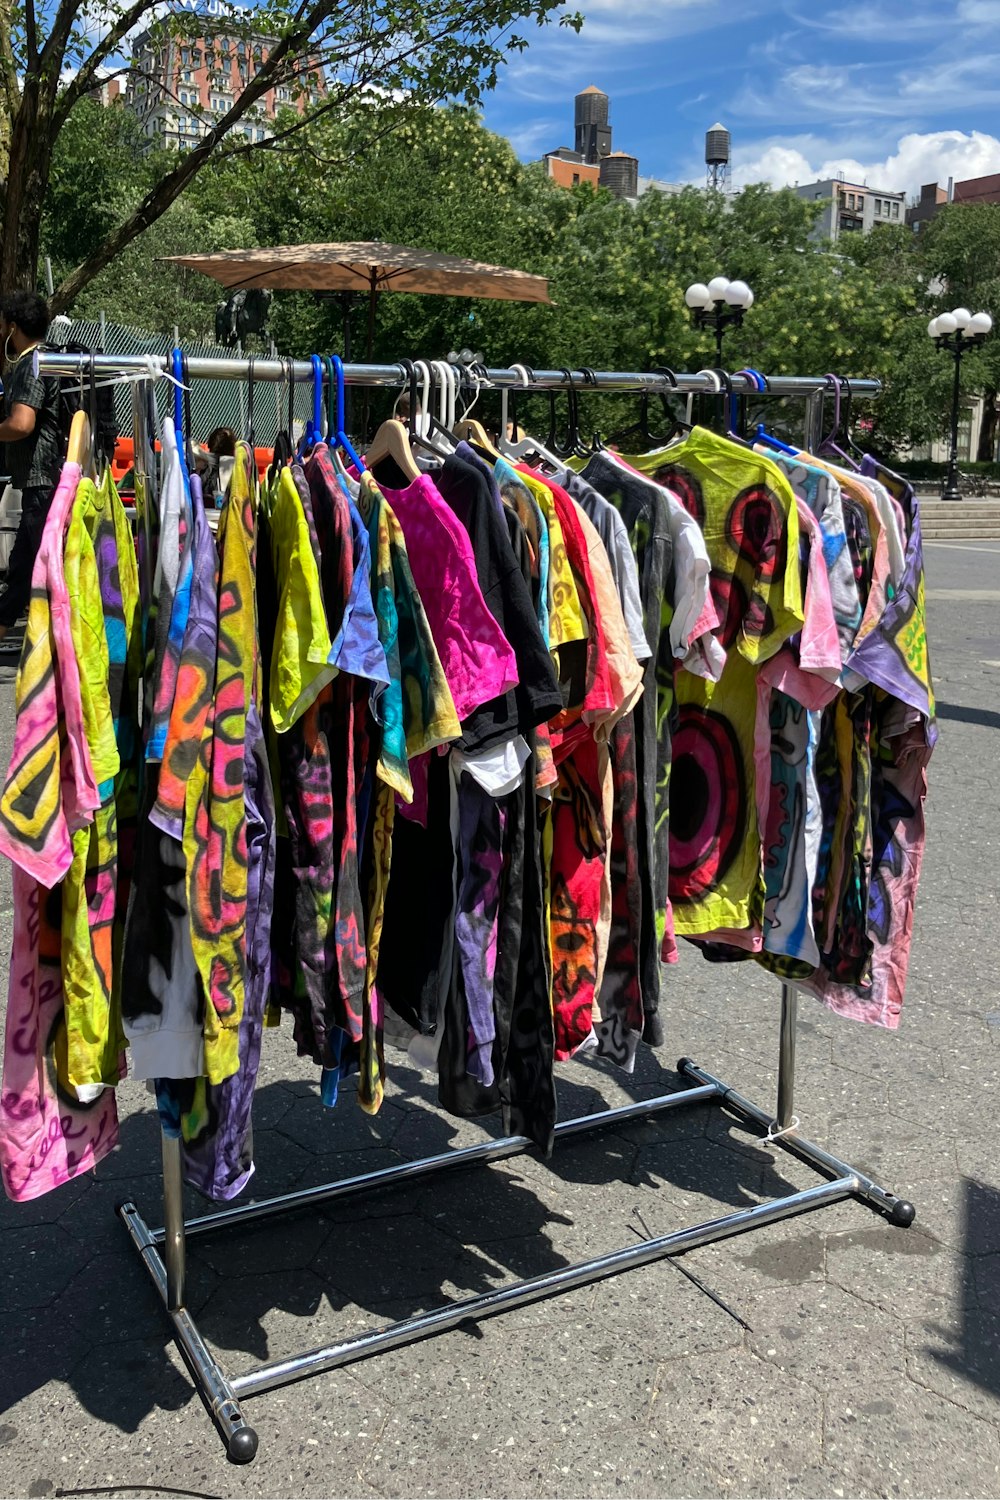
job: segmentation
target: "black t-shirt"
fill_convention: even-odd
[[[486,748],[524,729],[539,725],[562,712],[562,700],[552,661],[541,634],[530,593],[514,552],[503,510],[491,491],[488,479],[478,468],[456,456],[450,456],[433,476],[440,492],[470,535],[480,585],[486,604],[515,653],[519,679],[517,688],[474,710],[462,723],[461,748],[470,751]]]
[[[63,445],[59,421],[59,381],[53,376],[38,377],[33,372],[33,352],[27,352],[6,369],[4,377],[5,417],[9,417],[15,405],[22,404],[31,407],[36,413],[35,428],[27,438],[6,443],[6,461],[13,487],[20,490],[37,489],[54,490],[59,478],[63,459]]]

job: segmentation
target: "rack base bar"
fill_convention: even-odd
[[[339,1344],[318,1348],[301,1355],[270,1362],[234,1379],[231,1387],[239,1397],[252,1396],[339,1366],[537,1301],[613,1276],[624,1270],[641,1266],[851,1196],[856,1189],[856,1178],[850,1174],[774,1201],[738,1210],[720,1218],[639,1243],[575,1265],[568,1266],[421,1313]]]
[[[532,1149],[534,1144],[528,1137],[512,1136],[489,1141],[355,1177],[219,1211],[188,1220],[184,1226],[185,1238],[209,1233],[233,1223],[264,1219],[338,1198],[349,1197],[437,1172],[482,1162],[496,1162]],[[713,1080],[690,1088],[560,1123],[555,1126],[555,1138],[561,1139],[641,1118],[673,1108],[721,1099],[726,1087]],[[162,1244],[166,1235],[163,1228],[148,1230],[152,1243]]]
[[[857,1181],[853,1193],[883,1213],[898,1227],[908,1227],[913,1223],[916,1212],[914,1205],[881,1187],[867,1174],[847,1164],[794,1131],[773,1141],[822,1173],[834,1178],[850,1174]],[[766,1112],[713,1075],[686,1058],[681,1058],[676,1069],[681,1074],[715,1086],[722,1104],[768,1131],[773,1122]]]
[[[231,1459],[238,1463],[249,1463],[257,1454],[258,1434],[245,1420],[239,1400],[230,1382],[204,1342],[193,1318],[185,1307],[170,1308],[167,1271],[149,1230],[134,1204],[126,1203],[118,1208],[122,1220],[162,1302],[173,1329],[175,1339],[197,1390],[216,1426]]]
[[[714,1101],[766,1132],[772,1144],[790,1152],[829,1179],[771,1202],[759,1204],[566,1267],[420,1313],[346,1341],[261,1365],[233,1379],[227,1376],[206,1345],[193,1318],[183,1305],[172,1307],[167,1269],[160,1246],[171,1256],[164,1229],[151,1230],[131,1201],[118,1208],[134,1245],[158,1293],[191,1376],[234,1462],[250,1462],[256,1454],[259,1438],[242,1413],[241,1399],[467,1324],[717,1241],[855,1196],[903,1227],[913,1222],[914,1207],[795,1131],[772,1137],[773,1116],[712,1074],[683,1057],[677,1071],[693,1081],[691,1088],[561,1123],[555,1133],[562,1138],[686,1105]],[[225,1227],[228,1223],[267,1218],[329,1200],[351,1196],[455,1167],[501,1160],[529,1149],[532,1143],[525,1137],[507,1137],[373,1173],[196,1218],[183,1226],[175,1240]]]

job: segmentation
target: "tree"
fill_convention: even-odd
[[[922,266],[929,285],[938,292],[929,303],[928,317],[963,304],[973,312],[989,310],[1000,324],[1000,205],[955,203],[942,208],[919,237]],[[962,361],[963,391],[981,393],[984,399],[984,419],[981,425],[977,460],[992,461],[997,447],[997,402],[1000,391],[1000,342],[995,334]],[[946,364],[940,356],[934,356],[934,363]]]
[[[461,97],[473,103],[494,84],[506,53],[527,44],[512,28],[529,18],[543,25],[561,5],[557,0],[440,0],[431,9],[421,0],[268,0],[252,11],[221,0],[218,32],[247,41],[252,56],[255,40],[266,36],[269,49],[243,76],[243,88],[190,152],[174,154],[158,177],[62,281],[53,300],[54,312],[69,306],[94,277],[163,214],[207,165],[255,151],[276,152],[297,139],[313,120],[342,113],[356,101],[376,95],[424,100]],[[153,0],[61,0],[39,9],[34,0],[0,0],[0,286],[36,284],[40,237],[55,148],[75,108],[96,88],[104,70],[125,73],[122,52],[135,30],[154,23],[183,38],[204,31],[205,19],[184,11],[158,21],[162,7]],[[288,110],[270,141],[251,143],[235,130],[269,91],[280,85],[299,90],[302,112]],[[304,85],[321,69],[326,85],[320,94]],[[559,22],[579,26],[580,17],[563,13]]]

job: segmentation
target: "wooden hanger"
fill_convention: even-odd
[[[499,458],[500,454],[481,422],[466,415],[455,423],[452,429],[456,439],[465,441],[481,450],[484,455],[494,462]],[[470,373],[476,382],[477,388],[475,397],[466,410],[470,411],[478,400],[482,390],[478,370],[474,367],[470,367]]]
[[[78,409],[72,416],[68,441],[67,455],[68,461],[78,464],[85,474],[90,474],[93,469],[93,437],[90,420],[86,412]]]
[[[395,418],[389,418],[383,422],[377,431],[365,456],[368,469],[374,471],[382,463],[391,459],[406,478],[408,483],[420,478],[421,472],[417,465],[410,447],[407,429],[402,422]]]

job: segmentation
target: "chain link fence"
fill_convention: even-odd
[[[70,342],[82,343],[96,352],[112,354],[169,356],[176,343],[172,337],[112,323],[103,318],[98,321],[58,319],[51,325],[47,342],[58,348]],[[224,426],[243,436],[248,428],[248,383],[244,380],[198,379],[191,380],[190,394],[191,422],[195,441],[203,442],[216,427]],[[281,382],[259,382],[255,384],[253,423],[255,440],[259,446],[272,447],[278,432],[288,427],[289,387]],[[132,425],[130,389],[126,383],[114,387],[115,406],[120,432],[130,434]],[[207,343],[183,343],[187,355],[239,359],[246,357],[242,352]],[[294,390],[294,424],[304,423],[311,412],[311,386],[300,384]],[[158,381],[153,389],[160,414],[169,414],[172,410],[174,388],[169,381]]]

